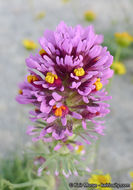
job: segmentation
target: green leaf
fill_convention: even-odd
[[[38,120],[36,122],[42,125],[46,126],[48,124],[44,121]]]
[[[70,160],[69,162],[71,170],[72,171],[76,170],[75,169],[75,166],[73,162],[73,160]]]
[[[67,158],[64,157],[62,160],[62,168],[66,171],[64,172],[69,173],[68,165],[68,161]]]
[[[49,185],[42,179],[36,179],[34,180],[33,181],[33,186],[38,187],[47,187]]]
[[[62,181],[63,184],[65,189],[63,190],[72,190],[70,189],[65,177],[63,175],[59,176],[61,177]]]
[[[54,158],[55,160],[58,156],[55,152],[55,155],[50,156],[52,157],[47,157],[45,163],[40,167],[43,169],[51,163]]]

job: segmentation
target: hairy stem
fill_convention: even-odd
[[[58,176],[55,176],[55,190],[59,190],[60,180]]]
[[[31,182],[27,182],[19,184],[12,184],[14,189],[25,187],[29,187],[33,185],[33,182],[29,181]]]

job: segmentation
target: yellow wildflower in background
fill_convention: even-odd
[[[129,173],[131,178],[133,178],[133,171],[132,171]]]
[[[111,183],[111,176],[109,174],[103,175],[97,175],[93,174],[91,177],[91,178],[88,179],[88,183],[91,184],[96,184],[97,186],[96,190],[97,189],[102,190],[112,190],[112,188],[105,187],[101,187],[101,184],[106,184]]]
[[[46,15],[45,12],[41,12],[36,15],[36,19],[43,19],[45,16]]]
[[[131,190],[133,190],[133,181],[130,185]]]
[[[122,47],[128,47],[133,41],[133,36],[131,36],[128,32],[124,32],[122,33],[115,33],[115,39],[118,45],[120,45]]]
[[[85,12],[84,15],[85,20],[89,21],[90,22],[94,21],[96,19],[96,15],[93,11],[89,10]]]
[[[121,62],[116,62],[118,61],[114,62],[113,63],[111,67],[113,69],[116,74],[123,75],[126,73],[126,69],[125,65]]]
[[[22,42],[23,46],[27,49],[29,50],[33,50],[37,48],[38,46],[34,41],[26,39],[25,38]]]
[[[129,173],[131,178],[133,178],[133,171],[132,171]],[[132,190],[133,190],[133,183],[132,181],[130,185],[131,189]]]

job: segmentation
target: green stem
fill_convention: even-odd
[[[117,48],[114,61],[117,62],[119,61],[121,52],[121,47],[119,45],[118,48]]]
[[[55,176],[55,190],[58,190],[59,189],[60,181],[59,177],[57,176]]]
[[[33,184],[32,180],[31,182],[27,182],[19,184],[12,184],[14,189],[25,187],[28,187],[33,185]]]

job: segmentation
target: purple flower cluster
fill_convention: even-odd
[[[113,58],[107,50],[107,47],[102,47],[101,44],[103,41],[103,36],[95,34],[93,27],[90,26],[83,28],[79,25],[73,28],[66,25],[65,23],[61,22],[58,26],[55,31],[46,30],[43,37],[39,41],[42,49],[35,55],[31,55],[26,61],[27,66],[30,73],[25,80],[20,86],[19,94],[16,99],[20,104],[30,104],[34,105],[34,110],[30,111],[32,122],[41,119],[47,123],[43,129],[39,129],[34,126],[30,126],[28,130],[28,135],[36,135],[35,141],[41,139],[46,142],[49,142],[55,139],[65,141],[69,138],[68,137],[73,135],[73,130],[81,124],[88,135],[88,136],[92,137],[88,132],[87,122],[93,123],[93,126],[89,127],[89,131],[103,135],[103,131],[104,127],[101,121],[96,120],[99,117],[104,117],[108,112],[109,114],[108,104],[104,102],[110,98],[104,88],[104,86],[108,83],[108,79],[112,77],[113,72],[110,68]],[[85,137],[82,136],[85,141],[88,142]]]

